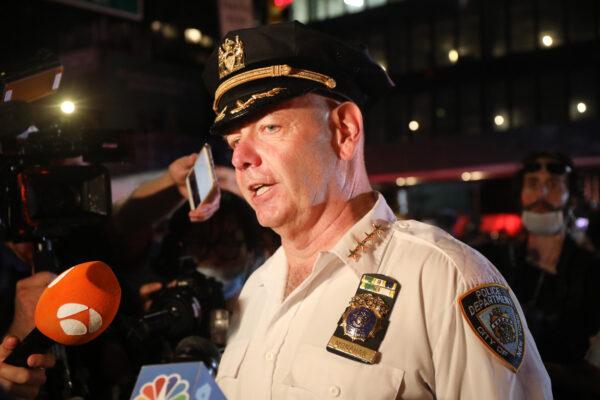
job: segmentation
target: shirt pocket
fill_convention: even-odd
[[[389,365],[381,364],[368,365],[327,352],[325,348],[321,349],[310,345],[302,345],[297,353],[289,375],[284,379],[284,384],[288,385],[287,399],[326,399],[330,398],[349,399],[395,399],[401,388],[404,376],[404,371]]]
[[[217,376],[217,382],[225,394],[229,398],[235,389],[238,375],[241,364],[244,359],[249,343],[248,339],[243,340],[238,340],[228,344],[219,364]]]

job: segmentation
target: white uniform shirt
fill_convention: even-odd
[[[550,381],[517,301],[511,291],[524,330],[525,352],[521,365],[516,373],[509,369],[495,353],[484,345],[462,314],[458,300],[460,295],[482,284],[490,283],[507,284],[498,272],[483,256],[439,229],[414,221],[397,221],[380,194],[376,205],[342,237],[332,250],[321,252],[309,277],[284,300],[287,271],[286,255],[281,248],[249,278],[242,291],[227,347],[220,364],[217,381],[228,399],[428,399],[533,399],[552,398]],[[399,281],[400,290],[393,309],[389,315],[390,325],[379,349],[381,356],[380,363],[368,365],[328,352],[326,346],[357,288],[363,273],[381,273]],[[356,261],[348,258],[348,252],[373,229],[372,223],[387,223],[389,227],[381,240]]]

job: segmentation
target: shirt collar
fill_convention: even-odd
[[[377,197],[376,202],[372,209],[368,212],[343,235],[330,251],[322,251],[322,255],[318,260],[322,259],[323,255],[329,254],[335,256],[344,264],[352,268],[360,278],[363,274],[377,271],[388,242],[391,237],[391,224],[396,220],[396,216],[387,204],[383,196],[378,192],[374,192]],[[261,283],[276,281],[280,278],[285,280],[287,264],[284,248],[280,246],[260,270]],[[370,233],[374,231],[374,223],[384,228],[382,236],[372,242],[368,251],[360,253],[360,258],[355,260],[349,257],[350,251],[357,247],[358,242],[362,240]]]
[[[379,193],[375,192],[377,196],[376,202],[372,209],[359,220],[353,227],[348,230],[330,251],[334,254],[346,265],[350,267],[360,276],[365,273],[372,273],[378,270],[384,251],[391,236],[391,225],[396,219],[394,214],[387,204],[383,196]],[[374,232],[374,225],[382,226],[383,231],[382,235],[371,242],[367,250],[363,252],[357,252],[361,256],[356,259],[349,257],[351,250],[356,249],[359,242],[363,241],[370,233]]]
[[[257,271],[260,285],[264,285],[268,281],[273,281],[284,280],[286,276],[287,272],[287,259],[283,248],[284,247],[280,246],[267,261]]]

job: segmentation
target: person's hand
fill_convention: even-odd
[[[235,171],[231,168],[219,166],[214,168],[217,179],[217,189],[212,192],[197,208],[189,212],[189,217],[191,222],[202,222],[208,220],[219,209],[220,203],[220,189],[222,188],[241,196],[241,194],[235,178]],[[183,197],[187,199],[189,196],[186,183],[186,177],[193,166],[198,156],[195,152],[187,156],[182,157],[174,161],[169,165],[168,174],[175,184]]]
[[[46,380],[45,368],[50,368],[54,366],[55,360],[52,355],[35,354],[28,356],[27,363],[29,368],[17,367],[3,362],[17,346],[19,342],[17,338],[12,336],[6,336],[0,346],[0,393],[6,395],[10,398],[19,399],[34,399],[37,395],[41,387]]]
[[[15,309],[12,322],[7,331],[11,335],[13,335],[22,340],[34,327],[34,315],[36,305],[41,294],[45,289],[57,276],[49,271],[43,271],[26,278],[19,280],[16,285],[15,304]]]
[[[141,301],[142,299],[143,307],[144,311],[147,311],[150,307],[152,303],[152,297],[151,299],[152,294],[162,289],[162,283],[158,282],[151,282],[142,285],[139,290],[139,294]]]
[[[152,295],[162,289],[163,289],[163,284],[160,282],[150,282],[142,285],[139,290],[139,295],[143,303],[144,311],[148,311],[152,304]],[[177,280],[173,280],[168,282],[166,286],[167,288],[171,288],[177,286]]]
[[[168,170],[168,174],[173,181],[177,187],[182,196],[187,199],[189,196],[186,184],[186,177],[189,172],[192,168],[199,154],[194,153],[187,156],[182,157],[177,159],[170,164]]]
[[[215,214],[218,210],[220,206],[220,190],[218,186],[215,191],[214,189],[205,200],[195,209],[190,211],[188,214],[191,222],[202,222],[207,220]]]

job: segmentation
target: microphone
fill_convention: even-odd
[[[34,319],[36,328],[26,336],[20,344],[3,362],[17,366],[26,367],[28,355],[46,352],[54,342],[66,345],[79,345],[89,342],[98,336],[110,325],[116,314],[120,303],[121,291],[118,281],[110,267],[101,261],[92,261],[76,265],[65,271],[49,284],[40,297],[36,306]]]
[[[140,372],[130,399],[131,400],[174,399],[222,400],[226,400],[226,398],[209,372],[206,367],[202,362],[181,362],[177,363],[151,365],[143,366]]]
[[[205,365],[208,371],[212,376],[216,376],[219,363],[221,358],[221,354],[213,342],[205,338],[198,336],[188,336],[179,341],[175,348],[173,360],[177,362],[200,361]]]

